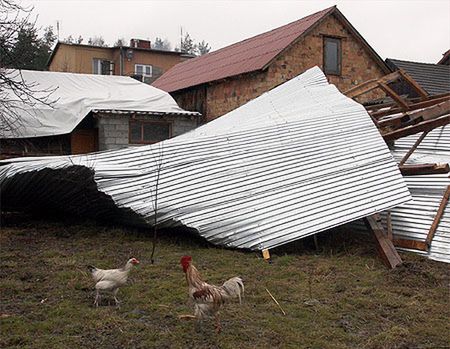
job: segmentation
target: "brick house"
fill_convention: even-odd
[[[154,82],[152,85],[170,93],[182,108],[201,112],[208,121],[224,114],[316,65],[322,68],[331,83],[335,84],[343,92],[364,81],[380,77],[390,72],[385,63],[337,8],[334,6],[270,31],[231,45],[208,54],[186,61],[175,66]],[[381,96],[372,93],[365,98],[370,99]]]
[[[118,75],[131,76],[145,83],[151,83],[165,72],[175,65],[192,57],[192,56],[179,52],[151,49],[151,41],[145,40],[131,39],[130,46],[102,47],[89,45],[77,44],[71,44],[58,42],[53,51],[48,61],[47,66],[49,71],[91,74],[110,75]]]

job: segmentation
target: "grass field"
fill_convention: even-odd
[[[265,263],[258,253],[229,250],[213,247],[190,235],[166,234],[158,240],[156,264],[150,265],[151,234],[131,229],[98,225],[88,222],[84,224],[41,220],[20,216],[5,217],[1,231],[1,329],[0,348],[288,348],[440,348],[449,344],[449,318],[448,265],[431,261],[412,254],[401,254],[405,264],[392,271],[386,269],[377,257],[371,239],[346,233],[319,235],[319,252],[309,246],[310,240],[272,251],[273,264]],[[199,330],[194,330],[194,321],[178,319],[178,315],[191,313],[186,284],[179,260],[184,253],[192,255],[195,264],[208,282],[219,284],[231,276],[242,275],[246,286],[245,300],[241,306],[235,303],[228,304],[221,313],[223,331],[218,336],[208,322]],[[137,257],[142,263],[131,272],[128,284],[119,291],[120,308],[116,308],[108,297],[99,308],[93,307],[93,283],[86,267],[89,263],[101,268],[121,267],[130,256]],[[264,289],[269,288],[286,312],[285,317]]]

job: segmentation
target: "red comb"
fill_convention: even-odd
[[[192,257],[190,256],[183,256],[180,261],[181,266],[182,265],[184,272],[186,272],[188,267],[189,267],[191,260],[192,262]]]

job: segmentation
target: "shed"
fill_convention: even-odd
[[[34,155],[76,154],[102,150],[115,149],[131,145],[138,145],[158,142],[181,134],[197,127],[199,113],[186,111],[180,108],[168,93],[138,81],[130,77],[34,71],[9,71],[10,76],[20,84],[27,87],[29,94],[33,99],[19,100],[12,89],[6,90],[12,102],[3,105],[3,112],[10,127],[3,128],[0,135],[3,157]]]

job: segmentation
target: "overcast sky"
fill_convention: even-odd
[[[190,1],[152,1],[148,0],[134,1],[110,0],[101,1],[41,0],[23,0],[23,4],[32,4],[40,26],[52,25],[56,28],[56,22],[60,21],[60,40],[68,36],[88,38],[94,36],[102,36],[110,46],[120,37],[124,37],[127,41],[131,38],[149,39],[154,42],[155,37],[167,38],[174,46],[179,42],[181,25],[196,41],[206,40],[214,50],[291,22],[335,4],[346,17],[382,58],[394,58],[433,63],[437,62],[450,47],[450,0],[435,1],[429,0],[363,1],[365,0],[339,1],[318,0],[314,1]]]

